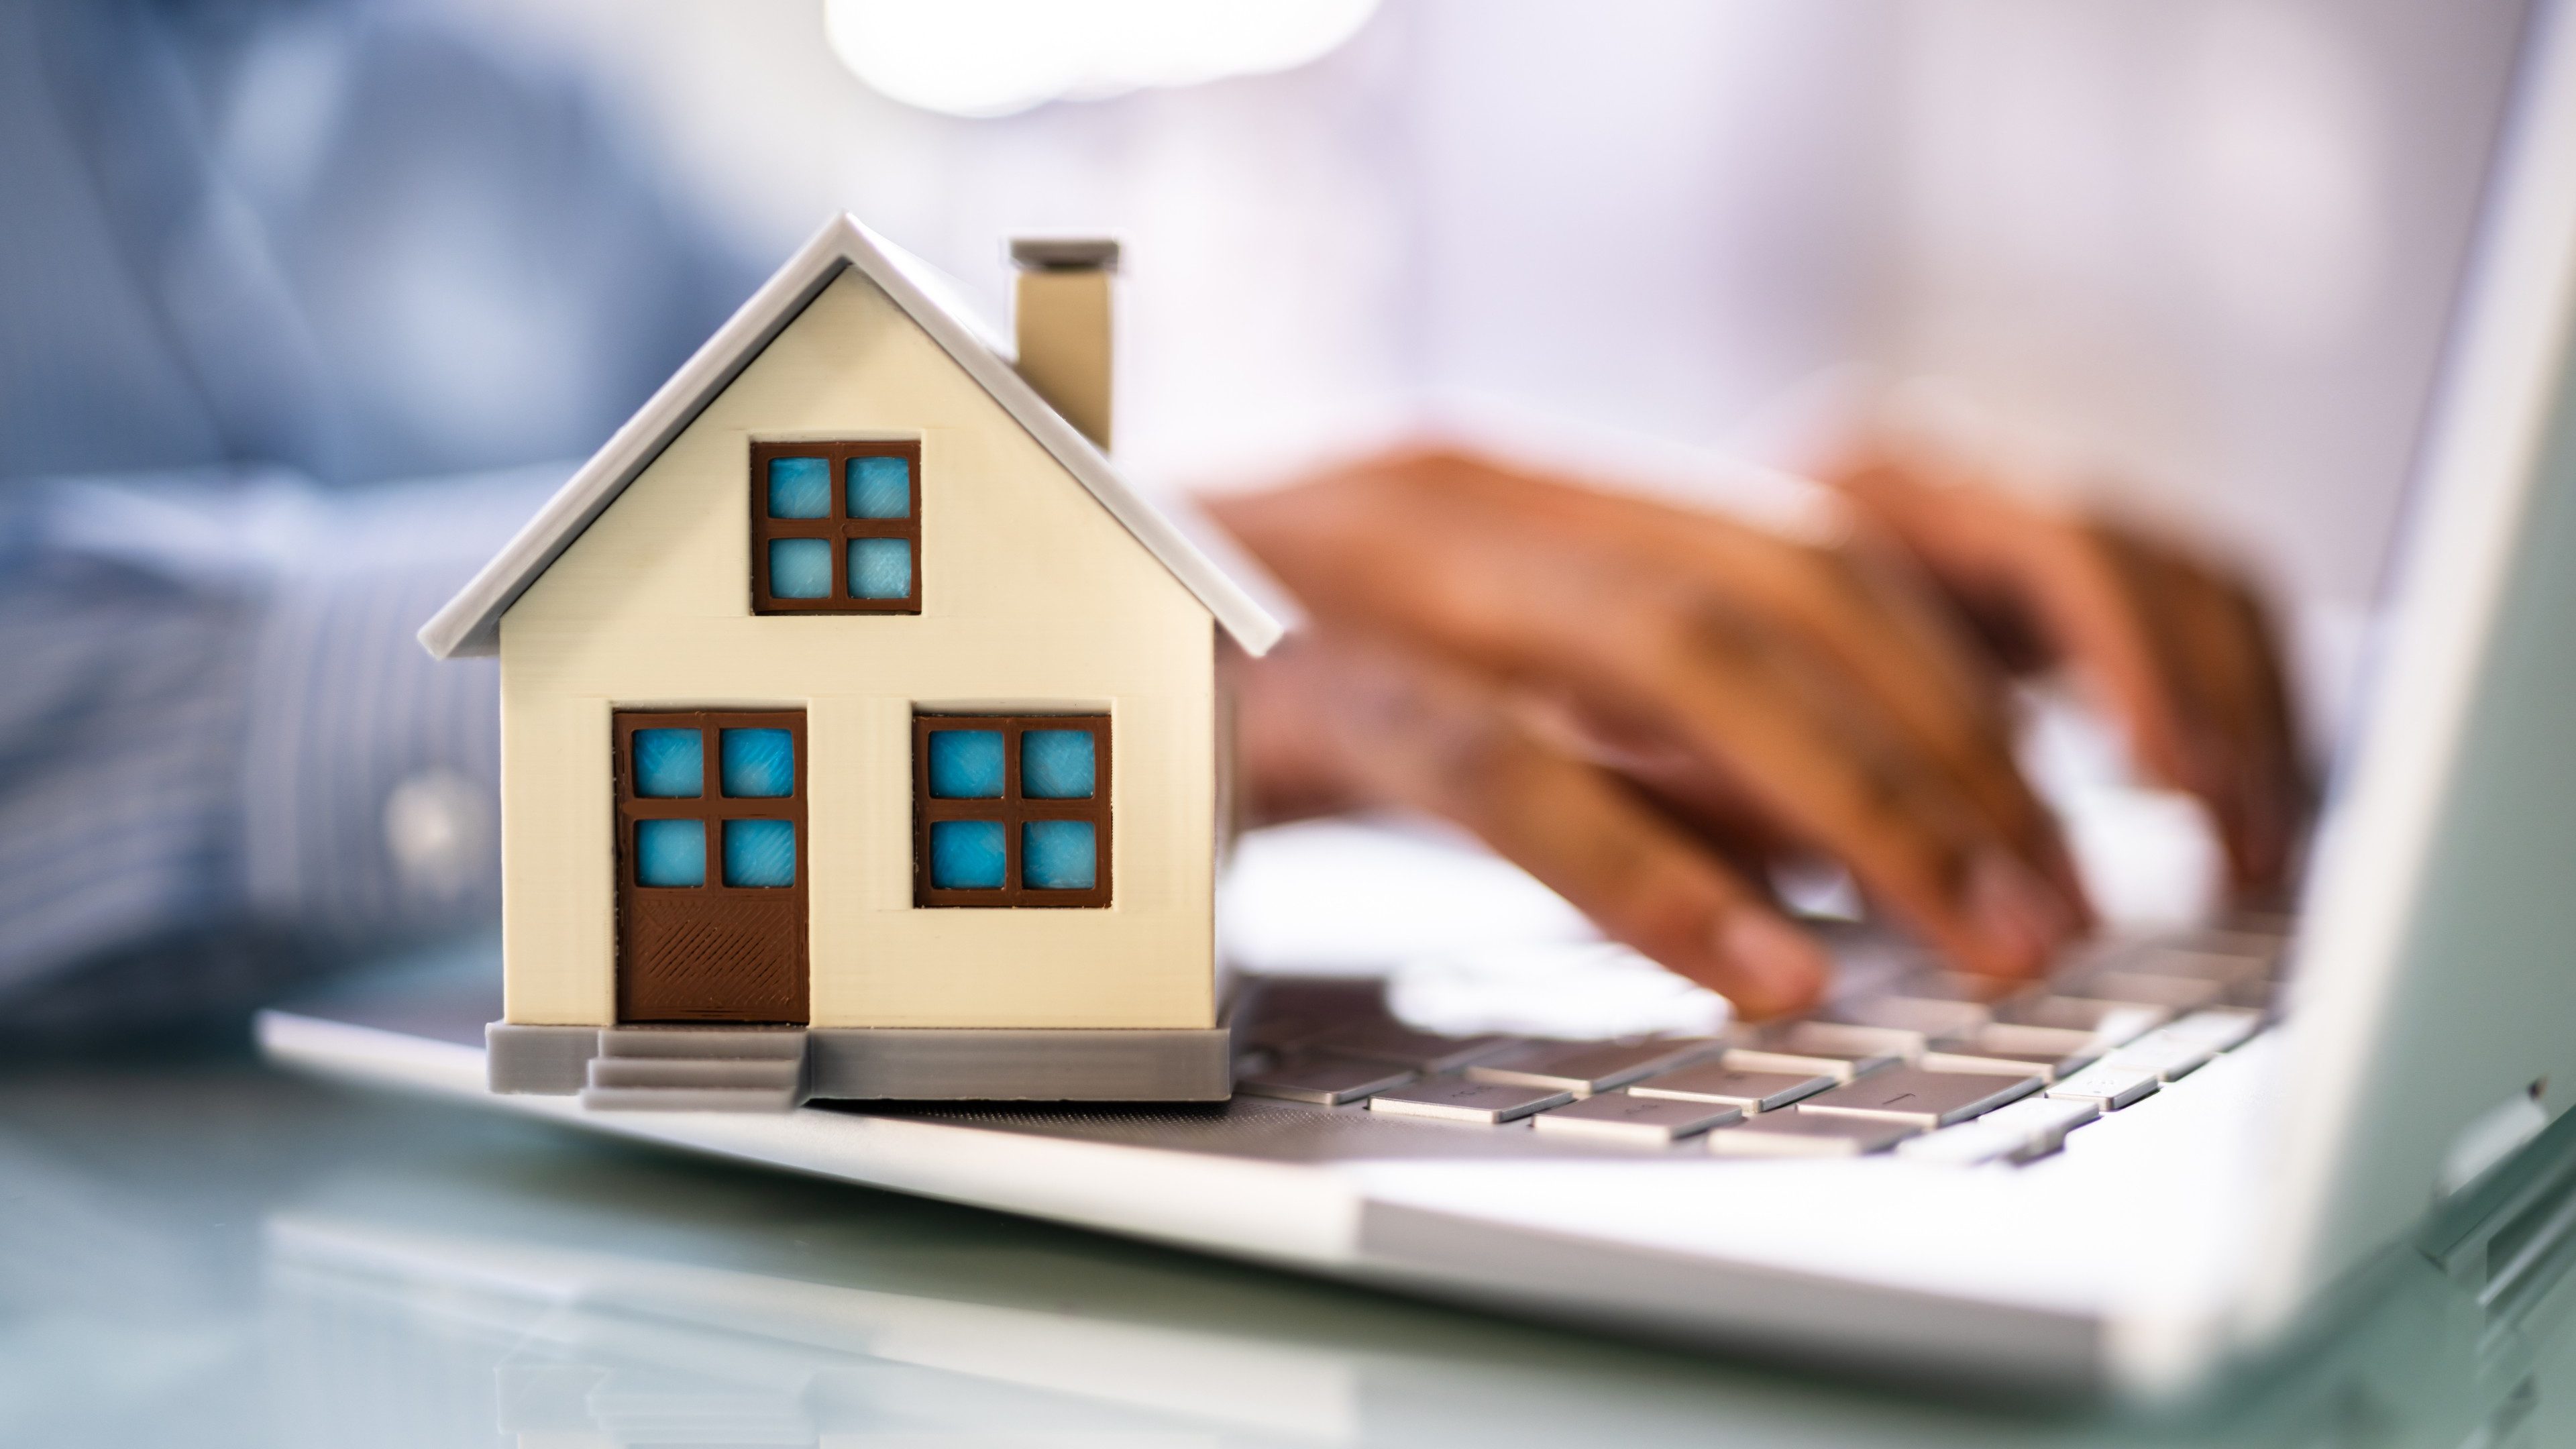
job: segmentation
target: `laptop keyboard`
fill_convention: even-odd
[[[1957,1166],[2028,1162],[2059,1149],[2067,1135],[2108,1113],[2127,1110],[2257,1034],[2275,1011],[2285,941],[2271,930],[2203,931],[2092,947],[2043,982],[2007,992],[1925,965],[1887,973],[1806,1018],[1707,1037],[1569,1041],[1498,1035],[1455,1037],[1414,1030],[1387,1014],[1377,982],[1268,977],[1250,984],[1233,1013],[1237,1094],[1491,1131],[1534,1131],[1551,1138],[1729,1157],[1849,1156],[1880,1152]]]

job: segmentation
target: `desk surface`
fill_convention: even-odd
[[[2510,1445],[2576,1442],[2576,1338],[2560,1287],[2517,1329],[2493,1330],[2427,1270],[2400,1278],[2338,1338],[2275,1368],[2223,1406],[2168,1420],[1948,1404],[1506,1321],[943,1204],[681,1158],[496,1116],[306,1083],[223,1053],[178,1060],[38,1063],[0,1071],[0,1443],[328,1446],[895,1445],[1279,1445],[2046,1444]]]

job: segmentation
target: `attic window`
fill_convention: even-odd
[[[755,614],[830,613],[919,613],[921,596],[919,447],[910,441],[755,443],[750,450],[751,588]]]

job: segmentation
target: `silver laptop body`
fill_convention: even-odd
[[[791,1113],[587,1112],[572,1098],[490,1095],[479,1040],[494,1002],[428,990],[263,1015],[264,1050],[296,1067],[713,1154],[912,1192],[1616,1331],[1905,1377],[2173,1397],[2283,1339],[2392,1254],[2427,1252],[2499,1312],[2576,1250],[2576,1134],[2552,1126],[2576,1082],[2576,357],[2576,18],[2552,4],[2535,16],[2418,474],[2362,731],[2341,760],[2283,992],[2276,945],[2259,933],[2120,943],[2018,1005],[1952,1000],[1911,967],[1861,964],[1827,1022],[1716,1042],[1616,1043],[1578,1061],[1564,1044],[1446,1041],[1408,1032],[1350,987],[1271,982],[1237,1004],[1240,1095],[1216,1109],[801,1108]],[[1861,1091],[1878,1057],[1995,1084],[1990,1103],[1938,1104],[1893,1151],[1864,1129],[1922,1105],[1916,1094]],[[1841,1061],[1846,1073],[1797,1101],[1740,1101],[1732,1124],[1712,1073],[1815,1073]],[[1791,1128],[1855,1102],[1823,1156]],[[2011,1062],[2089,1041],[2019,1079]],[[2092,1091],[2099,1116],[2054,1109]]]

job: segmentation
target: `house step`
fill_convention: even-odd
[[[806,1031],[793,1027],[698,1027],[692,1026],[628,1027],[606,1029],[600,1033],[599,1056],[622,1058],[681,1058],[711,1060],[739,1060],[754,1059],[802,1061],[805,1049]]]
[[[598,1054],[589,1059],[580,1100],[590,1110],[779,1112],[791,1110],[802,1102],[806,1032],[797,1028],[659,1026],[610,1028],[599,1032]]]
[[[585,1109],[597,1111],[713,1111],[771,1113],[787,1112],[799,1105],[800,1092],[793,1088],[775,1089],[765,1088],[585,1087],[578,1096]]]
[[[602,1057],[593,1057],[587,1065],[587,1085],[596,1088],[654,1088],[795,1089],[802,1079],[802,1062],[797,1060],[768,1058],[736,1059],[705,1059],[666,1057]]]

